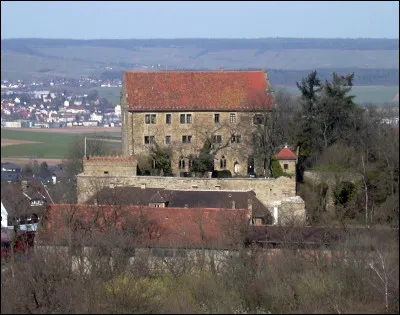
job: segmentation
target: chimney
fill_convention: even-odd
[[[278,225],[278,206],[274,206],[273,211],[273,225]]]
[[[223,72],[224,71],[224,67],[220,67],[220,71]]]
[[[28,184],[27,180],[22,180],[21,183],[23,192],[26,193],[28,186]]]
[[[252,202],[252,198],[249,198],[248,201],[248,216],[250,220],[250,222],[253,222],[253,215]]]

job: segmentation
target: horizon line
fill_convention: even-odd
[[[310,39],[317,40],[323,39],[340,40],[355,40],[359,39],[366,40],[399,40],[399,38],[377,37],[164,37],[142,38],[74,38],[52,37],[7,37],[5,38],[1,37],[1,40],[33,40],[37,39],[42,40],[44,39],[49,40],[75,40],[79,41],[102,40],[184,40],[203,39],[210,40],[251,40],[274,39],[295,39],[306,40]]]

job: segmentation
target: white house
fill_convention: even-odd
[[[100,123],[101,123],[103,119],[103,115],[100,115],[96,113],[92,113],[90,116],[90,120],[95,120],[99,122]]]
[[[2,202],[1,203],[1,227],[7,227],[8,225],[8,214]]]
[[[115,108],[115,114],[117,117],[121,117],[121,105],[116,105]]]

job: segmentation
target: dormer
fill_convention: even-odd
[[[168,206],[168,201],[162,196],[161,195],[159,191],[156,192],[149,200],[149,207],[152,207],[163,208]]]

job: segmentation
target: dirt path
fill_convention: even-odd
[[[39,143],[41,142],[31,141],[20,140],[6,139],[1,139],[1,147],[16,145],[23,144],[30,144]]]
[[[37,160],[39,164],[39,165],[43,162],[45,161],[49,166],[54,166],[62,163],[63,160],[61,159],[41,159],[21,158],[1,158],[1,163],[9,162],[20,166],[24,166],[30,163],[33,163],[34,160]]]
[[[71,134],[94,133],[101,133],[112,132],[114,133],[121,132],[121,127],[67,127],[63,128],[2,128],[2,130],[23,131],[27,132],[50,133],[58,133]]]

